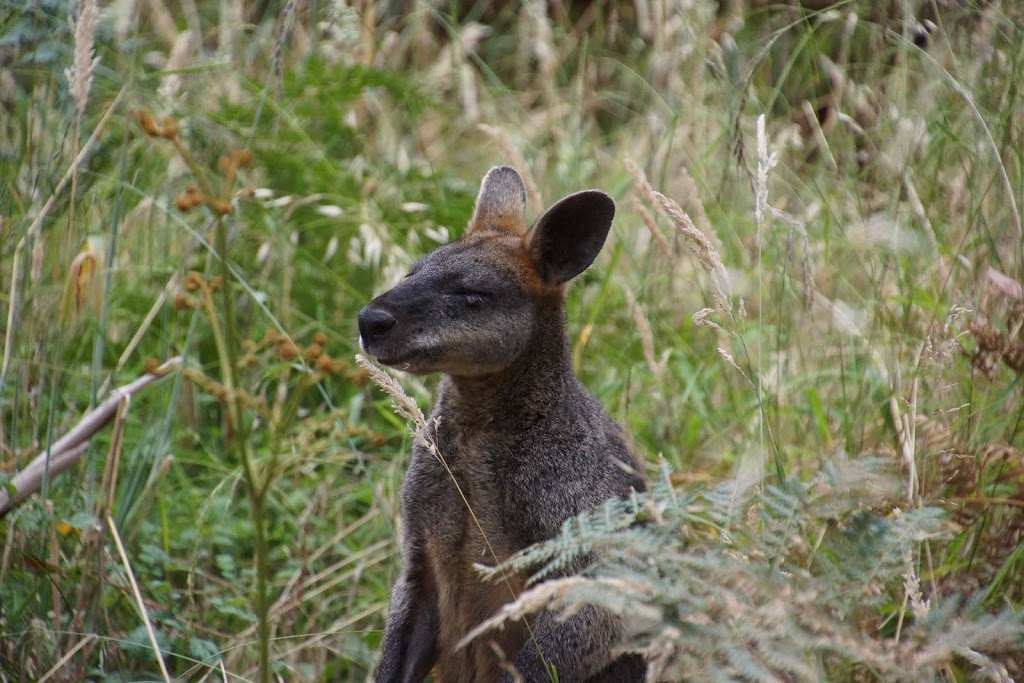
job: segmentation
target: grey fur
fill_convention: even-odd
[[[402,573],[393,590],[376,681],[422,681],[433,668],[436,681],[510,681],[509,663],[529,682],[551,680],[537,652],[556,670],[560,683],[643,681],[645,668],[642,658],[628,654],[613,661],[610,653],[623,632],[617,616],[588,607],[563,622],[547,611],[529,618],[533,638],[521,623],[481,637],[460,650],[454,646],[471,629],[524,589],[525,575],[485,584],[473,568],[474,563],[492,564],[531,544],[555,536],[565,520],[608,499],[645,489],[641,464],[631,450],[624,432],[575,376],[565,324],[565,282],[590,266],[604,242],[614,214],[614,202],[601,191],[575,193],[552,206],[527,236],[523,183],[514,170],[502,166],[486,174],[467,235],[421,259],[405,282],[374,300],[359,314],[361,345],[384,363],[419,374],[445,373],[430,421],[430,435],[452,474],[424,446],[417,444],[401,490],[405,516],[402,543]],[[495,644],[511,660],[503,663],[495,652]]]

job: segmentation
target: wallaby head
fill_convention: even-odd
[[[401,284],[376,298],[359,313],[360,345],[383,364],[418,374],[441,372],[455,376],[473,377],[497,373],[510,365],[530,347],[540,325],[560,324],[566,284],[592,264],[604,244],[615,213],[614,201],[605,193],[593,190],[574,193],[553,204],[538,220],[531,231],[526,228],[526,190],[518,173],[510,167],[495,167],[483,179],[470,225],[462,238],[441,247],[420,260]]]

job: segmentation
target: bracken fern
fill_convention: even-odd
[[[651,661],[650,680],[766,680],[815,681],[832,679],[856,664],[883,680],[929,680],[953,669],[1006,675],[1003,664],[1023,655],[1024,622],[1010,610],[990,615],[955,595],[933,596],[926,609],[920,599],[898,638],[891,622],[893,607],[901,602],[909,549],[953,536],[956,527],[934,506],[899,510],[897,482],[884,461],[835,459],[806,482],[790,481],[783,486],[733,479],[708,489],[676,490],[666,465],[649,493],[613,501],[566,522],[556,538],[524,550],[498,568],[479,568],[483,574],[533,569],[535,581],[587,559],[587,568],[581,575],[536,584],[470,636],[486,638],[486,632],[536,609],[547,608],[569,614],[586,605],[598,605],[624,616],[631,636],[624,648],[645,653]]]

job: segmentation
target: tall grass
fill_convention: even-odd
[[[78,468],[45,480],[43,490],[0,520],[0,676],[7,680],[130,680],[158,676],[203,679],[365,680],[374,663],[402,524],[397,493],[410,445],[408,430],[355,362],[357,310],[421,254],[461,232],[481,174],[497,162],[523,166],[533,209],[585,186],[614,193],[620,208],[606,252],[569,294],[574,357],[585,382],[629,429],[662,486],[643,514],[661,519],[651,536],[682,569],[707,562],[750,589],[750,609],[713,621],[702,644],[752,632],[779,608],[770,590],[823,591],[833,623],[814,610],[793,629],[834,644],[862,638],[851,651],[809,647],[817,671],[837,680],[915,678],[886,653],[909,652],[942,679],[1020,677],[1020,648],[985,649],[984,628],[1021,607],[1024,476],[1022,166],[1024,18],[1014,4],[903,3],[891,12],[867,3],[332,3],[327,6],[120,2],[103,8],[58,0],[0,9],[0,274],[4,348],[0,384],[0,476],[9,477],[46,450],[114,389],[180,353],[186,367],[137,394],[119,420],[93,438]],[[633,644],[657,656],[666,678],[694,654],[647,621]],[[873,528],[909,530],[873,573],[835,574],[844,564],[858,569]],[[688,589],[683,582],[637,602],[666,608]],[[426,408],[434,382],[405,378],[405,390]],[[938,617],[978,636],[957,650]],[[696,516],[656,517],[681,500],[703,505]],[[759,662],[764,671],[801,674],[795,660]],[[835,491],[862,491],[831,508],[823,480]],[[612,581],[610,562],[580,581]],[[874,643],[879,659],[847,657]],[[804,506],[778,508],[802,491]]]

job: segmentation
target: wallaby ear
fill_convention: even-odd
[[[582,272],[593,263],[605,242],[615,214],[615,205],[610,196],[598,190],[589,190],[572,194],[558,201],[547,210],[536,223],[530,238],[529,248],[540,267],[541,275],[547,284],[558,284],[567,282]]]
[[[474,213],[469,225],[468,232],[504,231],[522,234],[526,232],[526,188],[520,176],[511,166],[493,167],[483,179],[476,203]]]

